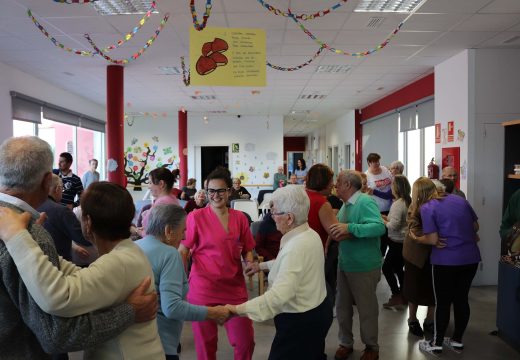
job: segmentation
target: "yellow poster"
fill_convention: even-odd
[[[191,85],[204,86],[266,86],[266,36],[264,29],[218,28],[207,27],[202,31],[197,31],[191,26],[190,31],[190,69]]]

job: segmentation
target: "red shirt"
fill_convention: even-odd
[[[319,212],[321,208],[327,201],[326,197],[315,191],[309,190],[305,190],[310,200],[310,206],[308,218],[308,223],[311,228],[318,233],[322,242],[324,249],[328,237],[328,233],[323,227],[319,218]]]

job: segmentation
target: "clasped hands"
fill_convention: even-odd
[[[228,305],[220,305],[216,306],[208,307],[208,312],[207,319],[212,320],[216,322],[220,325],[222,325],[231,318],[238,315],[236,309],[236,305],[226,304]]]

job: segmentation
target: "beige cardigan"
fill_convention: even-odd
[[[410,234],[411,231],[416,237],[423,236],[422,226],[422,222],[419,215],[414,216],[408,211],[407,221],[408,225],[408,231],[405,237],[403,244],[403,256],[405,260],[422,269],[429,257],[431,252],[431,245],[427,245],[421,244],[414,240]]]

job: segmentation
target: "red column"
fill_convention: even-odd
[[[180,177],[180,182],[179,187],[181,188],[186,185],[187,179],[187,138],[188,134],[187,125],[187,111],[178,111],[178,137],[179,155],[180,165],[179,163]]]
[[[362,119],[361,112],[358,108],[356,111],[355,109],[355,170],[360,171],[362,171],[362,127],[361,123]]]
[[[126,179],[124,173],[124,67],[119,65],[107,65],[107,128],[106,126],[107,133],[107,149],[108,181],[124,186],[126,185]],[[117,162],[117,167],[114,166]]]

